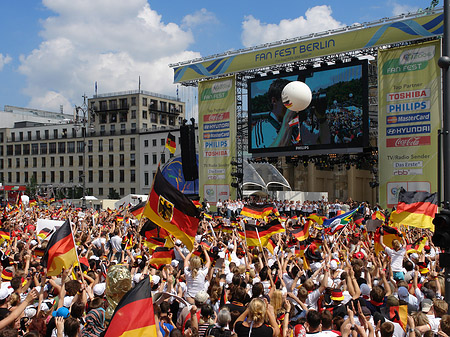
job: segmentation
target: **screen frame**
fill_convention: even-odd
[[[308,69],[297,70],[290,72],[284,72],[280,74],[274,74],[247,80],[247,84],[248,94],[247,98],[248,112],[248,152],[254,157],[273,157],[276,152],[276,156],[287,155],[304,155],[337,153],[351,153],[362,152],[364,148],[368,146],[369,142],[369,102],[368,69],[368,59],[361,60],[353,60],[349,62],[338,64],[316,67]],[[263,148],[253,148],[251,135],[252,133],[252,117],[253,115],[251,102],[252,98],[252,83],[271,80],[279,78],[295,76],[306,76],[310,74],[329,70],[347,68],[353,66],[361,66],[361,78],[363,87],[362,94],[362,105],[363,115],[362,113],[363,133],[361,141],[356,144],[325,144],[303,145],[299,146],[293,145],[283,147]]]

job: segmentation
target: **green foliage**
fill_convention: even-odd
[[[107,197],[109,199],[114,199],[112,200],[119,199],[120,199],[120,196],[118,192],[114,189],[111,189]]]
[[[36,179],[34,175],[31,175],[31,177],[28,184],[26,186],[26,190],[25,194],[31,199],[36,199],[36,194],[37,188],[38,188]]]

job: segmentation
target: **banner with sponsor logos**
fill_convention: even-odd
[[[176,83],[229,74],[250,69],[269,67],[274,65],[303,60],[334,54],[404,41],[408,41],[441,35],[443,31],[443,14],[440,10],[429,15],[425,15],[414,18],[407,18],[398,21],[388,20],[380,24],[367,27],[364,24],[341,28],[332,32],[327,31],[293,39],[279,43],[267,44],[263,46],[254,47],[244,51],[230,51],[221,55],[217,55],[207,60],[184,62],[179,66],[174,66],[174,82]]]
[[[441,84],[440,69],[437,64],[440,54],[440,41],[433,41],[411,46],[380,51],[378,55],[378,88],[379,136],[378,140],[379,158],[380,200],[381,206],[390,208],[397,205],[398,193],[402,187],[408,191],[416,191],[437,192],[437,184],[438,130],[440,126],[440,102]]]
[[[199,82],[198,93],[199,91],[199,139],[199,191],[201,200],[207,200],[212,207],[219,200],[236,199],[236,190],[231,187],[232,178],[231,173],[232,169],[231,162],[236,153],[236,110],[235,77],[226,77],[221,79]]]

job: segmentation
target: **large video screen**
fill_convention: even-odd
[[[249,153],[259,153],[284,152],[289,153],[325,149],[330,149],[329,153],[339,153],[341,148],[347,152],[350,148],[360,148],[366,146],[368,142],[368,90],[367,71],[368,67],[366,59],[337,65],[321,67],[280,75],[266,76],[249,80],[248,87]],[[306,83],[311,90],[313,98],[309,106],[303,112],[291,111],[284,106],[281,100],[281,93],[285,85],[292,81],[301,81]]]

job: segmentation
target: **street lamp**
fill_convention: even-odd
[[[81,176],[82,180],[82,209],[85,210],[86,208],[86,149],[86,140],[87,126],[89,126],[89,112],[92,112],[92,109],[89,108],[87,104],[87,97],[84,93],[83,97],[83,104],[80,106],[75,106],[75,127],[77,128],[82,127],[83,147],[82,146],[83,152],[83,172]]]

